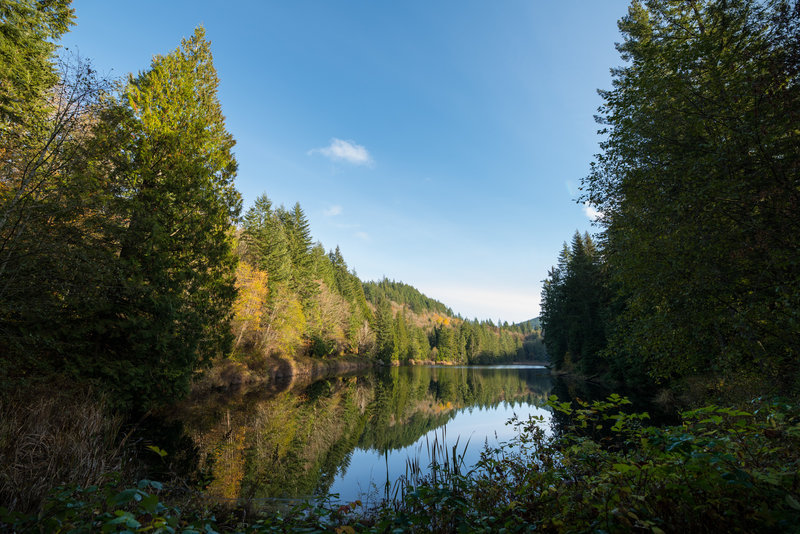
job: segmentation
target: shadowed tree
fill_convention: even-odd
[[[98,360],[94,372],[114,384],[122,404],[148,406],[178,396],[186,390],[193,370],[210,362],[212,357],[229,353],[231,341],[230,323],[236,263],[230,230],[240,211],[240,197],[233,184],[237,166],[232,151],[234,140],[226,129],[217,94],[218,82],[209,44],[201,27],[176,50],[168,55],[155,57],[150,69],[129,80],[121,104],[126,113],[120,123],[112,126],[112,132],[122,131],[127,141],[115,156],[113,169],[121,186],[121,219],[128,222],[121,235],[120,261],[123,274],[114,311],[117,324],[101,345],[108,353]]]
[[[613,70],[613,89],[600,92],[605,102],[599,113],[607,137],[584,184],[584,198],[605,213],[601,223],[605,230],[605,256],[625,306],[611,341],[610,353],[627,356],[631,362],[643,362],[653,378],[662,379],[708,371],[736,374],[748,369],[786,387],[800,380],[796,363],[800,349],[797,311],[800,307],[800,219],[797,215],[800,204],[800,135],[796,126],[800,120],[800,8],[797,2],[740,0],[722,2],[655,0],[633,3],[619,26],[625,40],[617,46],[626,65]]]

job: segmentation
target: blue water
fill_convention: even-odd
[[[550,411],[536,405],[542,403],[539,396],[537,399],[526,399],[502,401],[493,406],[471,406],[453,410],[453,417],[445,424],[422,435],[411,445],[382,452],[373,448],[367,449],[358,447],[353,450],[348,465],[341,467],[328,493],[338,495],[338,501],[349,502],[356,500],[374,502],[393,494],[398,479],[408,473],[408,462],[415,459],[426,473],[432,457],[432,450],[435,444],[443,445],[450,456],[455,445],[458,457],[463,456],[462,472],[470,470],[479,461],[481,452],[486,446],[493,447],[512,439],[518,432],[509,422],[513,417],[525,422],[530,416],[542,416],[545,429],[549,429]],[[549,377],[542,366],[508,366],[464,367],[455,366],[432,368],[434,373],[464,373],[463,369],[470,373],[490,374],[500,372],[519,372],[522,377],[533,375],[537,380],[536,385],[540,390],[542,377]]]

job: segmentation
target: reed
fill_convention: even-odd
[[[99,401],[88,391],[77,391],[56,387],[33,391],[0,400],[0,502],[9,509],[24,512],[35,512],[50,490],[59,485],[80,485],[84,487],[101,483],[105,473],[121,471],[123,466],[123,451],[118,442],[122,422],[121,418],[108,415]]]
[[[442,486],[455,490],[458,485],[470,473],[465,471],[464,459],[472,438],[468,438],[459,453],[460,435],[451,448],[447,446],[447,429],[446,425],[441,428],[441,433],[435,430],[431,441],[430,434],[426,435],[424,443],[420,444],[416,454],[407,458],[405,464],[405,472],[391,485],[388,479],[384,498],[388,502],[397,504],[405,500],[406,496],[416,491],[423,486]],[[421,459],[422,452],[427,456],[427,463]]]

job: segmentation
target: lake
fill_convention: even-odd
[[[506,423],[514,416],[524,420],[533,415],[544,416],[546,422],[551,420],[551,414],[543,405],[554,391],[563,399],[580,395],[584,398],[595,396],[585,385],[567,384],[554,379],[546,368],[540,366],[508,365],[504,366],[422,366],[381,368],[317,381],[299,386],[286,383],[230,395],[216,395],[186,403],[178,415],[184,435],[189,437],[198,462],[198,475],[207,487],[206,495],[218,501],[247,499],[280,502],[338,494],[338,501],[380,500],[407,471],[409,462],[415,462],[424,470],[430,462],[434,444],[451,452],[454,444],[467,469],[474,465],[485,445],[493,446],[514,437],[514,428]],[[569,388],[585,388],[578,392]]]

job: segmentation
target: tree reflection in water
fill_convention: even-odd
[[[514,412],[521,417],[545,403],[554,386],[547,369],[519,366],[477,367],[432,367],[416,366],[384,369],[321,380],[302,387],[274,391],[246,391],[234,396],[215,396],[185,404],[178,416],[198,450],[200,469],[209,482],[207,494],[215,499],[291,499],[325,495],[333,489],[345,500],[355,498],[370,488],[381,487],[390,479],[404,473],[409,453],[418,454],[414,446],[429,433],[447,425],[447,439],[465,444],[471,437],[470,456],[465,457],[465,462],[475,461],[485,441],[507,437],[506,421]]]

